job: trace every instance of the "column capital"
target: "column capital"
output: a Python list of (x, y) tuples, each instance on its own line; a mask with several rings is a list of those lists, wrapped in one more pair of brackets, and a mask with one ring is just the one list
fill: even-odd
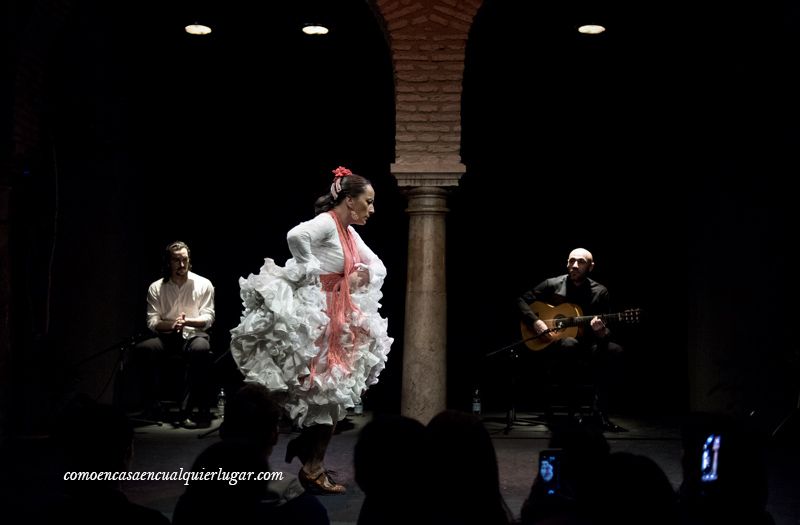
[(416, 187), (448, 187), (457, 186), (461, 177), (465, 173), (466, 169), (464, 165), (456, 159), (426, 158), (425, 159), (401, 160), (391, 165), (391, 172), (398, 182), (398, 187), (405, 189)]

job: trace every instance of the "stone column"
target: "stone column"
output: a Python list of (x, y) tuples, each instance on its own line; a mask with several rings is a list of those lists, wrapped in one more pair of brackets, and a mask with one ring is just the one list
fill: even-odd
[(446, 330), (445, 227), (447, 187), (456, 186), (465, 169), (459, 158), (461, 138), (461, 97), (465, 51), (469, 30), (482, 0), (373, 0), (378, 18), (383, 21), (390, 46), (395, 74), (396, 101), (396, 161), (391, 171), (409, 198), (408, 210), (410, 217), (404, 360), (401, 413), (427, 423), (437, 413), (446, 408)]
[(406, 295), (401, 413), (427, 424), (432, 417), (446, 408), (446, 331), (447, 323), (446, 268), (446, 239), (447, 187), (456, 186), (464, 170), (460, 163), (455, 162), (449, 165), (421, 171), (422, 166), (393, 165), (393, 173), (408, 198), (409, 227), (407, 284)]

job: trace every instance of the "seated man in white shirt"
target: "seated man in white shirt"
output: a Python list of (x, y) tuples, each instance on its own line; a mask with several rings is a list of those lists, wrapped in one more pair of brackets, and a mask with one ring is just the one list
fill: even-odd
[[(158, 401), (162, 371), (163, 358), (167, 355), (181, 354), (187, 363), (187, 378), (188, 396), (179, 423), (188, 428), (207, 426), (211, 420), (210, 410), (213, 394), (211, 375), (212, 358), (208, 330), (215, 320), (214, 301), (214, 287), (209, 280), (190, 271), (191, 263), (189, 247), (184, 242), (177, 241), (167, 245), (164, 256), (163, 277), (149, 285), (147, 300), (147, 326), (156, 335), (137, 344), (135, 350), (137, 360), (144, 365), (141, 388), (146, 417), (157, 420), (162, 418)], [(195, 407), (199, 412), (193, 414)]]

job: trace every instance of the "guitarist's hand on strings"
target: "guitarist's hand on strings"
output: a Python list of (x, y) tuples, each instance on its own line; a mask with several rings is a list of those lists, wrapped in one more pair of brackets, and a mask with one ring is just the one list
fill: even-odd
[(595, 334), (600, 337), (604, 337), (608, 335), (609, 331), (605, 324), (601, 318), (596, 316), (590, 320), (590, 325)]
[(539, 339), (547, 341), (552, 340), (552, 335), (549, 328), (545, 322), (541, 320), (537, 320), (533, 325), (533, 328)]

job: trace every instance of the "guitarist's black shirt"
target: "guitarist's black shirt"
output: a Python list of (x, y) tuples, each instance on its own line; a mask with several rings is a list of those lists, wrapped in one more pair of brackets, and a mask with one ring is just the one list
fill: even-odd
[[(576, 286), (567, 274), (547, 279), (538, 284), (534, 289), (524, 293), (518, 300), (519, 307), (526, 324), (533, 325), (538, 319), (530, 307), (533, 302), (539, 301), (556, 306), (565, 303), (569, 303), (579, 306), (584, 315), (590, 316), (608, 314), (610, 310), (609, 293), (605, 286), (589, 278), (585, 279), (581, 286)], [(591, 329), (584, 332), (593, 333)]]

